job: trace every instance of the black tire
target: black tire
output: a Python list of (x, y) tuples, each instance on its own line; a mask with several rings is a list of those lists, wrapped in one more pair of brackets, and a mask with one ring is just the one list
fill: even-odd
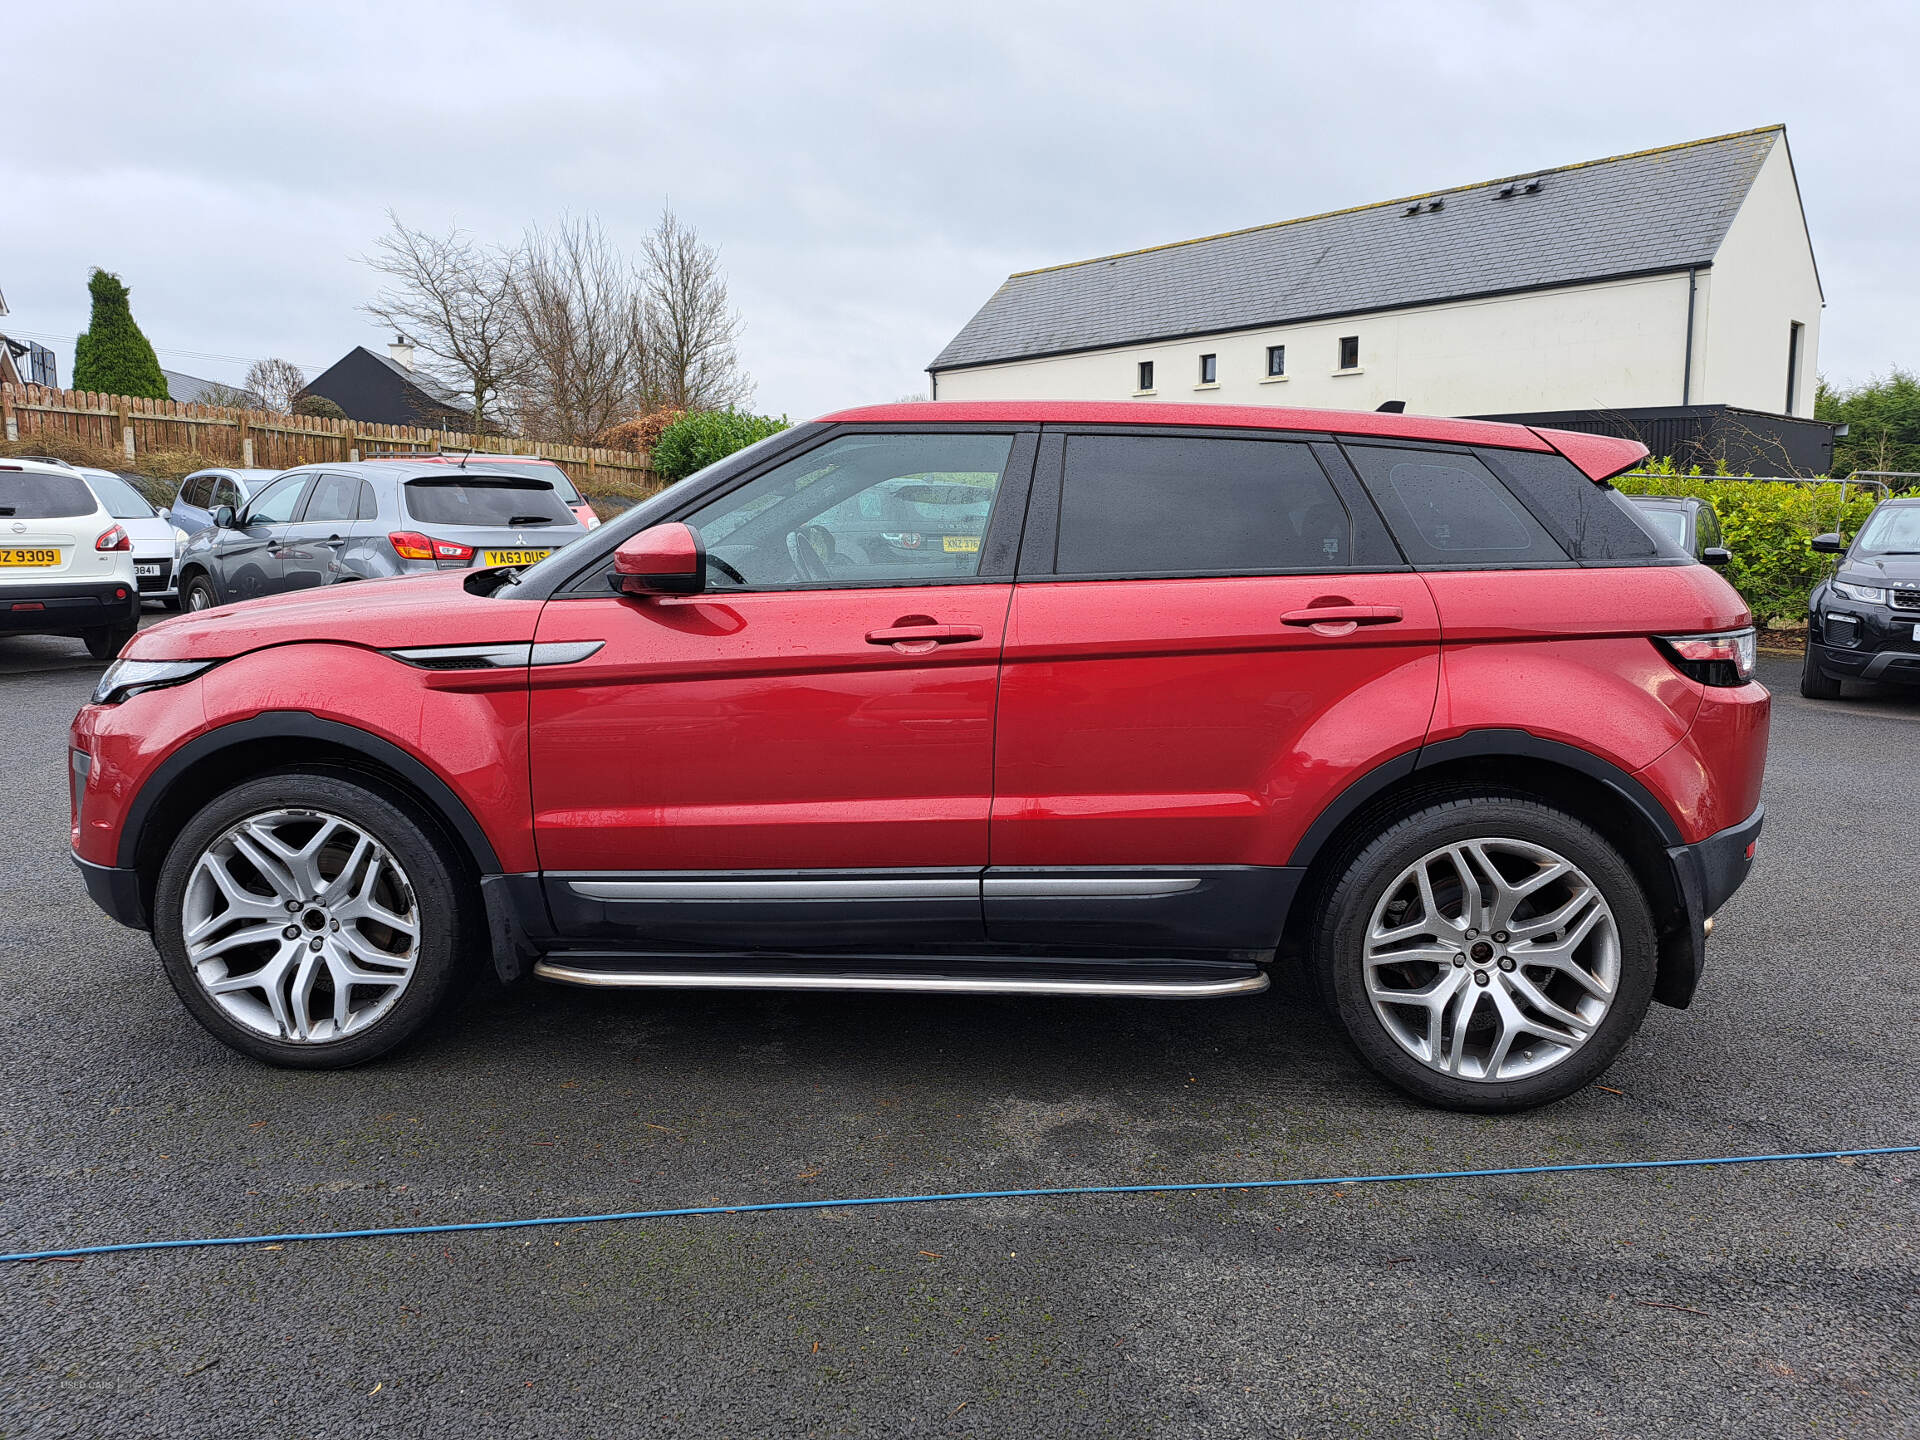
[[(286, 772), (255, 778), (214, 799), (192, 818), (176, 837), (161, 868), (155, 894), (153, 935), (168, 978), (185, 1007), (208, 1031), (233, 1049), (277, 1066), (311, 1069), (346, 1068), (374, 1059), (409, 1039), (432, 1017), (456, 986), (465, 952), (466, 922), (474, 907), (464, 901), (460, 867), (445, 841), (392, 798), (353, 779), (322, 773)], [(311, 809), (335, 815), (366, 832), (385, 848), (404, 873), (418, 912), (420, 936), (410, 980), (391, 1008), (370, 1023), (335, 1040), (302, 1042), (268, 1036), (231, 1017), (203, 988), (189, 959), (183, 936), (183, 904), (195, 864), (208, 846), (247, 817), (284, 809)]]
[(90, 657), (100, 660), (113, 660), (137, 632), (138, 627), (136, 623), (91, 629), (83, 632), (83, 639)]
[(1842, 698), (1842, 682), (1826, 675), (1819, 668), (1814, 643), (1809, 639), (1804, 656), (1800, 681), (1800, 692), (1804, 698), (1832, 701)]
[[(1361, 1058), (1384, 1078), (1412, 1096), (1447, 1109), (1485, 1113), (1515, 1112), (1556, 1101), (1586, 1086), (1605, 1071), (1641, 1023), (1651, 998), (1658, 962), (1654, 921), (1637, 877), (1622, 856), (1595, 831), (1566, 814), (1526, 798), (1481, 795), (1439, 801), (1395, 823), (1371, 842), (1356, 842), (1324, 897), (1312, 960), (1321, 991)], [(1404, 871), (1430, 852), (1453, 842), (1496, 836), (1552, 849), (1585, 872), (1612, 910), (1620, 947), (1620, 971), (1609, 1008), (1585, 1042), (1548, 1068), (1509, 1080), (1474, 1080), (1431, 1069), (1394, 1039), (1368, 1000), (1362, 959), (1367, 929), (1388, 888)]]
[(181, 592), (181, 606), (188, 611), (199, 611), (213, 608), (219, 604), (218, 596), (209, 578), (205, 574), (197, 573), (190, 578)]

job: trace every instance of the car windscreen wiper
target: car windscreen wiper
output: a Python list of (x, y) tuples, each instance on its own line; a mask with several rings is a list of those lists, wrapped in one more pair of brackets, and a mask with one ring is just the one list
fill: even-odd
[(542, 515), (520, 515), (510, 517), (506, 523), (510, 527), (554, 523), (553, 517)]

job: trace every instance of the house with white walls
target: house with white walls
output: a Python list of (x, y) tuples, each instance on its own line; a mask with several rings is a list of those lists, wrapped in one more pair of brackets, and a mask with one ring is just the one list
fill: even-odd
[(1398, 401), (1413, 413), (1522, 419), (1643, 438), (1659, 453), (1736, 462), (1736, 468), (1824, 470), (1832, 434), (1811, 422), (1823, 295), (1784, 126), (1745, 131), (1011, 275), (929, 366), (935, 399), (1154, 399), (1367, 410)]

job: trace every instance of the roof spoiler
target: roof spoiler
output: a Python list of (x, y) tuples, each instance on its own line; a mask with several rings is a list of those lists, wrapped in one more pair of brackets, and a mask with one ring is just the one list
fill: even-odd
[(1566, 458), (1596, 483), (1607, 481), (1634, 468), (1647, 458), (1650, 452), (1643, 443), (1618, 437), (1535, 427), (1528, 427), (1540, 438)]

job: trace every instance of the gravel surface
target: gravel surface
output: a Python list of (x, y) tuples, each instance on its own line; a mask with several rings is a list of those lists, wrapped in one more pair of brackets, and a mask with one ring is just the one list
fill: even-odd
[[(59, 1435), (417, 1436), (1102, 1434), (1476, 1436), (1920, 1435), (1919, 1163), (1904, 1157), (1728, 1169), (864, 1209), (111, 1257), (0, 1268), (0, 1440)], [(0, 860), (0, 1248), (953, 1189), (1302, 1176), (1920, 1143), (1914, 1104), (1920, 1041), (1912, 826), (1920, 801), (1920, 698), (1882, 692), (1834, 705), (1801, 701), (1790, 661), (1762, 662), (1777, 701), (1761, 865), (1721, 918), (1701, 994), (1686, 1013), (1658, 1007), (1603, 1084), (1542, 1113), (1487, 1120), (1419, 1109), (1367, 1073), (1291, 984), (1254, 998), (1192, 1003), (620, 994), (486, 987), (404, 1054), (350, 1074), (277, 1073), (224, 1050), (186, 1019), (145, 940), (92, 909), (65, 854), (64, 727), (99, 669), (70, 641), (0, 638), (0, 709), (10, 738)]]

